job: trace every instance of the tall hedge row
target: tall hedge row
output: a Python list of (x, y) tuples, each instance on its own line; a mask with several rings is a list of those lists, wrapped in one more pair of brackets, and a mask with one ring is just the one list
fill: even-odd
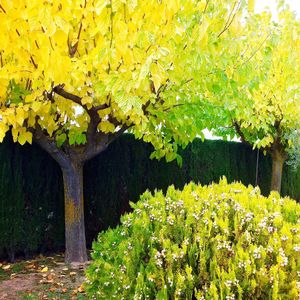
[[(208, 141), (202, 142), (198, 139), (182, 152), (183, 160), (183, 165), (180, 169), (175, 162), (167, 163), (163, 161), (149, 160), (149, 156), (152, 150), (150, 146), (134, 139), (129, 135), (125, 135), (110, 146), (108, 150), (86, 164), (84, 172), (86, 227), (88, 244), (92, 241), (100, 230), (115, 226), (119, 221), (120, 215), (129, 209), (129, 201), (136, 201), (139, 195), (147, 189), (166, 189), (168, 185), (172, 184), (181, 189), (185, 183), (192, 180), (204, 184), (219, 180), (220, 176), (225, 175), (229, 181), (240, 180), (245, 184), (255, 184), (257, 152), (239, 143), (218, 141)], [(0, 257), (13, 259), (15, 255), (22, 255), (27, 256), (37, 252), (57, 251), (63, 249), (64, 242), (63, 191), (61, 171), (56, 163), (42, 150), (36, 146), (26, 145), (22, 147), (15, 144), (8, 138), (0, 146)], [(295, 172), (285, 166), (283, 179), (282, 194), (287, 194), (296, 199), (300, 199), (300, 170)], [(264, 195), (268, 193), (270, 181), (271, 162), (269, 157), (259, 154), (258, 182)]]

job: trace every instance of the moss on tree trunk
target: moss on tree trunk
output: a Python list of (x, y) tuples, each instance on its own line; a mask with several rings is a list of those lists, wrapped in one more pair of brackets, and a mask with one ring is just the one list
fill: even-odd
[(71, 163), (69, 167), (63, 170), (64, 189), (65, 203), (65, 262), (86, 262), (87, 260), (86, 240), (85, 236), (84, 215), (83, 181), (83, 164)]

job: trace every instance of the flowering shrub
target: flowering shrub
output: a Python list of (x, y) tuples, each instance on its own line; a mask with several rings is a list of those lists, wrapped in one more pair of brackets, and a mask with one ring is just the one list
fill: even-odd
[(165, 197), (162, 192), (157, 192), (153, 195), (149, 192), (145, 192), (137, 204), (132, 204), (133, 212), (122, 217), (121, 226), (101, 233), (93, 246), (93, 262), (87, 271), (87, 279), (86, 288), (91, 299), (225, 299), (300, 299), (300, 205), (288, 198), (280, 198), (277, 193), (273, 193), (267, 198), (262, 196), (258, 188), (246, 187), (239, 183), (228, 184), (224, 178), (220, 183), (202, 187), (193, 183), (186, 185), (182, 192), (170, 186)]

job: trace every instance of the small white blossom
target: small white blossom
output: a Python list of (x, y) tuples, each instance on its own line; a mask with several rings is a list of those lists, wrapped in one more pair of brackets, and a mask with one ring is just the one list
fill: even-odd
[(173, 224), (174, 226), (174, 219), (170, 216), (168, 216), (167, 219), (167, 223), (172, 226)]
[(225, 280), (225, 285), (228, 289), (229, 288), (232, 286), (232, 281), (231, 280), (227, 280), (226, 282)]
[(240, 211), (241, 209), (241, 205), (239, 203), (235, 203), (233, 207), (234, 210), (236, 211)]
[(282, 261), (280, 265), (283, 267), (287, 265), (288, 263), (288, 258), (285, 254), (283, 249), (281, 248), (280, 247), (279, 251)]
[(253, 255), (255, 259), (260, 259), (261, 257), (261, 251), (260, 247), (255, 249), (254, 248)]
[(300, 246), (296, 245), (296, 247), (295, 245), (293, 249), (295, 250), (293, 251), (300, 252)]
[(200, 218), (200, 217), (197, 213), (193, 213), (193, 217), (198, 221)]

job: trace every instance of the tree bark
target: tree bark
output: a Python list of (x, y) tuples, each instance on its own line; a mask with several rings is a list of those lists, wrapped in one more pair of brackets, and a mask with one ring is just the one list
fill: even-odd
[(71, 161), (67, 167), (62, 167), (64, 185), (65, 211), (65, 261), (68, 263), (80, 262), (81, 263), (87, 261), (87, 254), (85, 233), (84, 216), (84, 209), (83, 186), (83, 163), (80, 163)]
[(281, 183), (282, 179), (283, 165), (287, 157), (286, 156), (285, 152), (282, 150), (275, 148), (276, 149), (272, 149), (271, 153), (272, 161), (272, 173), (271, 186), (270, 191), (277, 191), (279, 194), (281, 191)]

